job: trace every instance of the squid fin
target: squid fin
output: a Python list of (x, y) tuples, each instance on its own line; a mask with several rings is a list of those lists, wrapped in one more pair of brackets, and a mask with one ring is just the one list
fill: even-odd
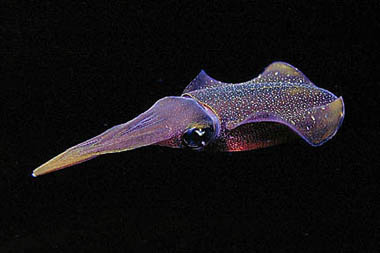
[(222, 85), (227, 84), (220, 81), (218, 81), (207, 75), (207, 74), (203, 69), (186, 87), (183, 92), (183, 94), (189, 92), (196, 90), (211, 88), (217, 87)]
[(256, 78), (249, 82), (258, 83), (276, 83), (280, 82), (297, 85), (311, 86), (316, 87), (303, 73), (293, 66), (287, 63), (283, 62), (274, 62), (266, 67), (264, 71)]

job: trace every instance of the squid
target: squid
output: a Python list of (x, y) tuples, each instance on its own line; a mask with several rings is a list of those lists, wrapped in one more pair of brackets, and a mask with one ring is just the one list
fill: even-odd
[(196, 150), (233, 152), (259, 149), (287, 142), (293, 139), (300, 138), (312, 146), (320, 146), (333, 137), (341, 126), (345, 112), (343, 99), (324, 89), (318, 87), (314, 84), (298, 69), (284, 62), (273, 62), (259, 76), (249, 81), (240, 83), (226, 83), (213, 79), (202, 70), (190, 83), (184, 90), (181, 96), (170, 96), (160, 99), (146, 111), (126, 123), (114, 126), (99, 135), (72, 147), (43, 164), (32, 172), (34, 177), (75, 165), (104, 154), (126, 151), (150, 145), (156, 145), (174, 148), (184, 148)]

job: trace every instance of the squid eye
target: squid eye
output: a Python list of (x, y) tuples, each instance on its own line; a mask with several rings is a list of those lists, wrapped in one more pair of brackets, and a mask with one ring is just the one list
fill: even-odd
[(187, 130), (186, 131), (183, 135), (183, 144), (187, 147), (194, 149), (200, 149), (204, 147), (209, 143), (213, 136), (214, 131), (212, 127), (209, 127), (205, 128), (191, 128)]

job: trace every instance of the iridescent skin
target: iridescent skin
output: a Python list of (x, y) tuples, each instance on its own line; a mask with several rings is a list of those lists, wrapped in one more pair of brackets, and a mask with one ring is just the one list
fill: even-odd
[(239, 84), (225, 83), (215, 80), (202, 71), (185, 89), (181, 97), (166, 97), (159, 100), (148, 110), (129, 122), (116, 126), (89, 140), (72, 147), (39, 167), (33, 171), (33, 176), (41, 175), (86, 161), (102, 154), (120, 152), (150, 145), (158, 145), (179, 148), (187, 147), (184, 143), (184, 133), (190, 129), (213, 129), (212, 135), (209, 141), (203, 142), (200, 150), (231, 151), (242, 151), (266, 147), (282, 143), (299, 136), (312, 146), (320, 146), (334, 136), (342, 123), (344, 116), (344, 105), (342, 97), (337, 97), (329, 91), (317, 87), (304, 75), (297, 69), (287, 63), (279, 62), (274, 62), (266, 68), (264, 72), (253, 80)]
[[(259, 127), (256, 122), (271, 122), (285, 125), (295, 132), (313, 146), (319, 146), (331, 138), (337, 131), (343, 119), (344, 113), (343, 99), (337, 97), (329, 91), (319, 88), (309, 81), (300, 71), (288, 64), (280, 62), (275, 62), (266, 68), (264, 72), (256, 78), (248, 82), (237, 84), (225, 84), (212, 79), (203, 72), (186, 88), (184, 96), (192, 97), (199, 102), (212, 108), (219, 118), (223, 129), (222, 134), (225, 139), (235, 135), (231, 133), (241, 125), (250, 124), (255, 132)], [(227, 141), (226, 150), (230, 151), (251, 149), (250, 145), (256, 145), (251, 143), (244, 144), (237, 141)], [(267, 138), (265, 142), (278, 144), (279, 138)], [(254, 133), (244, 130), (242, 134), (252, 137)], [(265, 128), (273, 127), (272, 133), (277, 131), (277, 127), (266, 124)], [(202, 89), (196, 89), (198, 84), (202, 84)], [(259, 139), (262, 134), (257, 134)], [(259, 145), (269, 146), (263, 143)], [(241, 147), (247, 144), (247, 148)]]

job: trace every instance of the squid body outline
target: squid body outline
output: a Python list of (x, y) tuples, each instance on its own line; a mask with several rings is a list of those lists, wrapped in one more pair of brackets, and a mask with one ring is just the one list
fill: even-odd
[(286, 142), (297, 135), (313, 146), (320, 146), (334, 136), (342, 123), (345, 112), (343, 98), (336, 96), (330, 92), (316, 86), (298, 69), (284, 62), (273, 62), (257, 77), (249, 81), (235, 84), (218, 81), (207, 75), (203, 70), (193, 79), (180, 96), (170, 96), (162, 98), (146, 111), (126, 123), (114, 126), (101, 134), (72, 147), (35, 169), (32, 175), (37, 176), (68, 167), (88, 160), (103, 154), (126, 151), (149, 145), (157, 145), (175, 148), (189, 148), (197, 150), (231, 151), (241, 151), (262, 148)]

